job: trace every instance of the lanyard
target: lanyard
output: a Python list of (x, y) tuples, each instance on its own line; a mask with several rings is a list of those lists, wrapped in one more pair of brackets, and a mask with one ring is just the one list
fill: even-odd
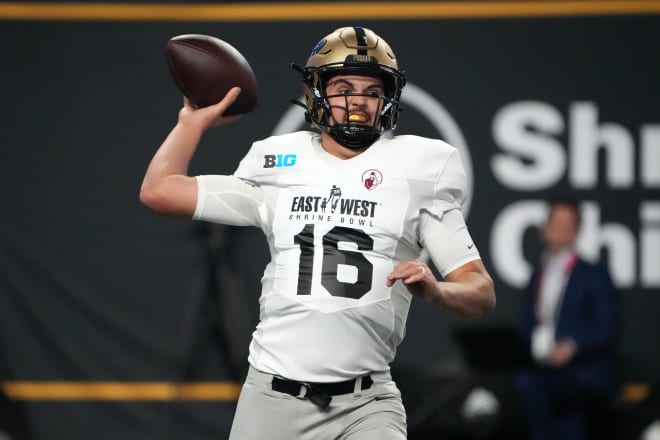
[[(563, 273), (563, 279), (561, 285), (552, 314), (552, 324), (556, 323), (558, 319), (565, 292), (565, 288), (568, 282), (571, 273), (578, 261), (578, 256), (575, 251), (571, 251), (570, 255), (568, 255), (564, 264)], [(535, 314), (537, 322), (547, 322), (546, 318), (543, 314), (541, 308), (541, 300), (542, 284), (544, 276), (544, 270), (542, 266), (537, 277), (535, 288)]]

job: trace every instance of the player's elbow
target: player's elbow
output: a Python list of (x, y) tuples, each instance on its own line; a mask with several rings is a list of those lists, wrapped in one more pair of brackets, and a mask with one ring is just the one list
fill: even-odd
[(156, 213), (161, 213), (165, 208), (167, 203), (166, 200), (166, 196), (162, 190), (157, 186), (144, 183), (140, 189), (139, 198), (141, 203), (149, 210)]
[(171, 176), (157, 181), (145, 180), (142, 185), (139, 196), (141, 203), (148, 209), (156, 214), (171, 215), (189, 217), (193, 215), (196, 207), (197, 197), (197, 188), (195, 178), (184, 176)]
[(143, 183), (143, 184), (140, 190), (139, 198), (141, 203), (151, 212), (159, 214), (173, 214), (172, 210), (173, 202), (171, 192), (167, 185), (163, 184), (155, 185), (156, 184)]

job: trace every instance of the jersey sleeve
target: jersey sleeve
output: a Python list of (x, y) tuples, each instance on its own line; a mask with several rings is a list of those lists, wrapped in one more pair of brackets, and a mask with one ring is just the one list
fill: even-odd
[(460, 209), (467, 198), (468, 191), (466, 174), (464, 169), (459, 150), (454, 149), (449, 155), (441, 170), (433, 190), (434, 194), (433, 201), (428, 211), (439, 218), (441, 218), (444, 212), (454, 209)]
[(241, 160), (233, 175), (209, 175), (197, 176), (198, 192), (197, 204), (193, 219), (236, 226), (261, 226), (264, 222), (260, 210), (264, 199), (263, 190), (259, 184), (258, 150), (259, 141), (253, 143), (248, 152)]
[(231, 176), (198, 176), (198, 201), (194, 218), (230, 225), (243, 226), (256, 226), (266, 233), (272, 226), (274, 204), (281, 186), (282, 169), (275, 167), (272, 161), (278, 154), (296, 158), (296, 152), (290, 148), (285, 150), (281, 145), (307, 145), (311, 136), (306, 132), (297, 132), (284, 135), (270, 137), (253, 142), (249, 150), (241, 160), (237, 168)]
[(441, 218), (423, 213), (420, 217), (420, 240), (422, 245), (428, 253), (435, 266), (443, 277), (464, 264), (474, 260), (480, 259), (480, 255), (469, 233), (462, 214), (459, 209), (453, 209), (444, 213)]
[(262, 189), (258, 186), (234, 176), (214, 175), (196, 176), (198, 187), (198, 196), (196, 209), (193, 215), (193, 219), (206, 221), (236, 226), (254, 226), (261, 227), (264, 222), (262, 212), (264, 198)]

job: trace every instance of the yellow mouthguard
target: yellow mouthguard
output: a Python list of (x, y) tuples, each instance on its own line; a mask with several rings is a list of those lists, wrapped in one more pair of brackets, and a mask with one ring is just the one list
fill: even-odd
[(366, 116), (359, 114), (351, 114), (350, 116), (349, 114), (348, 121), (351, 122), (359, 122), (363, 123), (368, 121), (367, 120)]

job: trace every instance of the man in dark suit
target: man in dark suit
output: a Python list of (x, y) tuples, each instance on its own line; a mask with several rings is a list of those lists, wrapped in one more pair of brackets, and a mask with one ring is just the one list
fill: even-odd
[(613, 354), (617, 331), (618, 309), (615, 291), (609, 273), (603, 265), (589, 263), (580, 257), (574, 247), (580, 224), (578, 204), (569, 199), (557, 199), (551, 203), (548, 217), (541, 234), (545, 249), (525, 291), (523, 303), (521, 333), (524, 343), (533, 359), (532, 367), (515, 375), (515, 384), (525, 410), (531, 440), (553, 439), (574, 440), (587, 438), (585, 411), (588, 403), (607, 398), (617, 386)]

